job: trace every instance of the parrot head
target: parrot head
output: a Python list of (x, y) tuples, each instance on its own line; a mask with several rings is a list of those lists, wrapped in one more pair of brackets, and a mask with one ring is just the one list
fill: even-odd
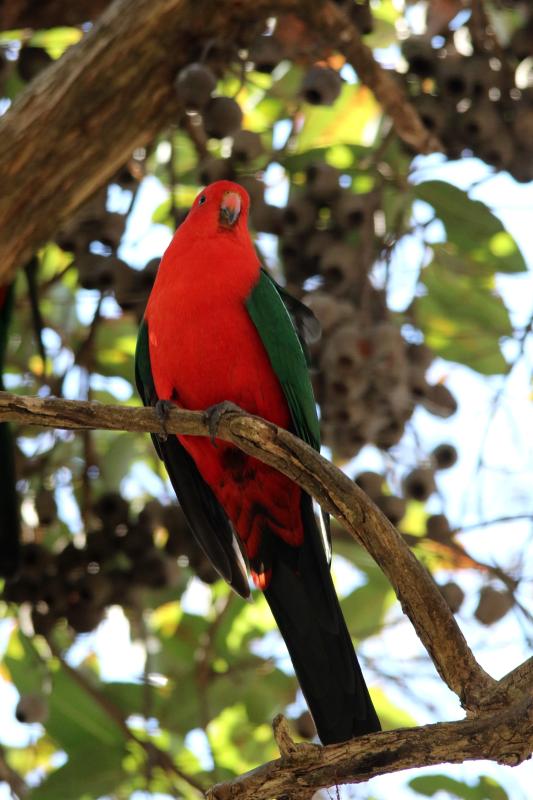
[(243, 187), (230, 181), (218, 181), (207, 186), (196, 198), (191, 208), (185, 224), (199, 226), (207, 233), (208, 231), (213, 233), (222, 231), (247, 232), (247, 217), (249, 205), (249, 195)]

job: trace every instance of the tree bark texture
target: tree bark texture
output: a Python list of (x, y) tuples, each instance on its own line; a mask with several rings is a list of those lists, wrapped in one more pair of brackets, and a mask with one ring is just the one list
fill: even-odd
[(31, 28), (35, 29), (48, 28), (59, 26), (75, 26), (85, 22), (95, 20), (110, 3), (110, 0), (61, 0), (1, 0), (0, 5), (0, 31), (24, 28)]

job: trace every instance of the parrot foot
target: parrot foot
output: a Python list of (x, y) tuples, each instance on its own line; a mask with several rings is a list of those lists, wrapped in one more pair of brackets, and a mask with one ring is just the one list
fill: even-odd
[(158, 438), (163, 441), (168, 440), (168, 433), (166, 429), (166, 422), (170, 412), (175, 406), (175, 404), (168, 400), (158, 400), (155, 405), (154, 408), (156, 415), (162, 426), (162, 433), (157, 434)]
[(208, 426), (211, 443), (216, 446), (215, 440), (217, 435), (219, 425), (221, 420), (224, 415), (230, 412), (234, 412), (243, 413), (243, 409), (230, 401), (224, 401), (209, 407), (209, 408), (204, 411), (204, 418)]

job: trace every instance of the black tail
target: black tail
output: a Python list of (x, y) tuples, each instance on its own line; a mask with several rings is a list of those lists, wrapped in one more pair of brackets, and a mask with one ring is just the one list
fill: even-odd
[(264, 593), (286, 644), (297, 676), (323, 744), (346, 741), (352, 737), (381, 730), (381, 726), (368, 692), (337, 598), (315, 520), (310, 498), (302, 492), (302, 512), (304, 521), (305, 539), (301, 548), (292, 548), (277, 537), (270, 536), (272, 576), (268, 587)]
[(16, 572), (19, 565), (19, 549), (20, 523), (15, 475), (15, 458), (13, 434), (9, 423), (3, 422), (0, 426), (0, 577), (12, 577)]

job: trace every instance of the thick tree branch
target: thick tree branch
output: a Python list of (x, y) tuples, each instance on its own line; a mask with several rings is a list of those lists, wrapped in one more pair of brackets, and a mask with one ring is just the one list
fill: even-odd
[(231, 781), (214, 786), (207, 794), (208, 800), (267, 800), (284, 797), (294, 800), (307, 800), (320, 788), (337, 784), (360, 783), (377, 776), (411, 768), (448, 763), (461, 763), (467, 760), (490, 759), (512, 767), (530, 757), (533, 746), (533, 698), (530, 693), (501, 711), (455, 722), (441, 723), (410, 729), (389, 731), (357, 738), (342, 744), (323, 747), (308, 744), (300, 745), (277, 760), (269, 762)]
[(312, 18), (318, 37), (335, 43), (346, 58), (347, 62), (354, 68), (361, 82), (371, 89), (384, 111), (390, 118), (399, 137), (417, 153), (424, 154), (444, 150), (440, 140), (425, 127), (416, 108), (409, 100), (401, 83), (395, 73), (385, 69), (375, 60), (372, 50), (363, 42), (359, 29), (349, 21), (339, 5), (332, 1), (317, 8)]
[[(416, 559), (396, 530), (354, 482), (298, 438), (272, 424), (246, 414), (231, 412), (222, 417), (219, 429), (219, 437), (234, 444), (244, 451), (273, 466), (291, 478), (314, 497), (326, 511), (332, 514), (373, 557), (387, 576), (442, 678), (459, 696), (464, 707), (473, 711), (479, 708), (482, 696), (496, 683), (478, 664), (445, 601), (428, 572)], [(161, 424), (152, 409), (132, 408), (47, 398), (21, 397), (8, 393), (0, 393), (0, 419), (26, 424), (83, 430), (93, 428), (150, 432), (161, 432)], [(208, 435), (207, 425), (201, 412), (171, 410), (166, 426), (167, 432), (195, 435)]]

